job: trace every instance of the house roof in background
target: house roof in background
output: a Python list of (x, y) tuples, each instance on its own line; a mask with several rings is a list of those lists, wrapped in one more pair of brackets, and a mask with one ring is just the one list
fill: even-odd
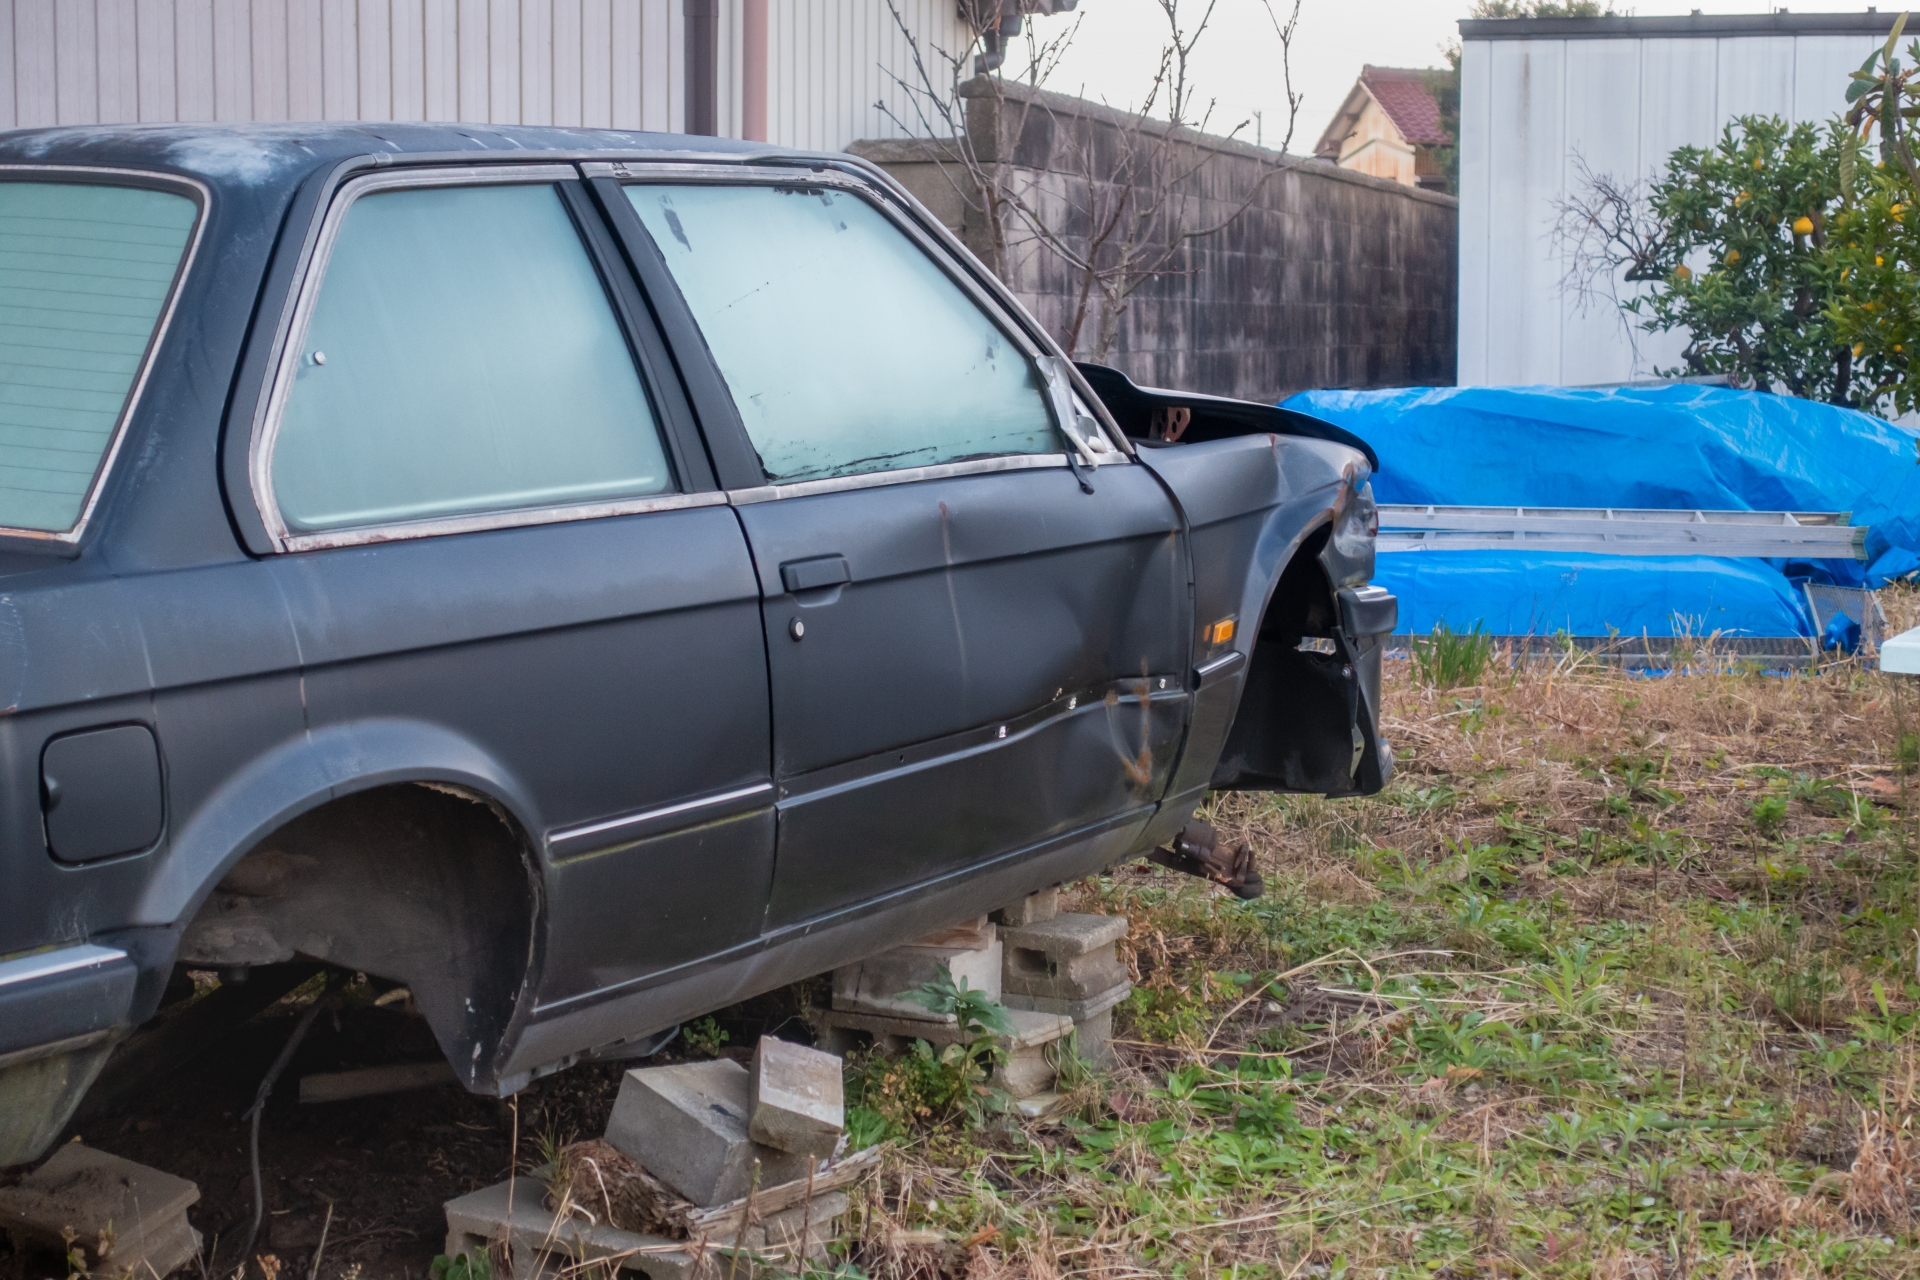
[(1315, 156), (1338, 159), (1341, 147), (1363, 111), (1369, 97), (1377, 103), (1410, 145), (1449, 145), (1452, 141), (1440, 126), (1438, 105), (1427, 80), (1434, 72), (1420, 69), (1367, 66), (1315, 146)]
[(1859, 13), (1783, 13), (1739, 15), (1615, 16), (1588, 18), (1469, 19), (1459, 22), (1460, 37), (1465, 40), (1604, 39), (1611, 38), (1711, 38), (1733, 36), (1760, 36), (1888, 34), (1899, 11), (1881, 12), (1869, 10)]
[(1408, 143), (1415, 145), (1448, 145), (1451, 140), (1441, 127), (1438, 104), (1430, 87), (1429, 78), (1432, 72), (1416, 69), (1378, 67), (1368, 65), (1363, 68), (1361, 80), (1394, 123)]

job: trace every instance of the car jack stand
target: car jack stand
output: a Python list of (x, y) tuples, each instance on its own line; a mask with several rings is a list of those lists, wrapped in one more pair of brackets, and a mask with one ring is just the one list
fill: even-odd
[(1244, 844), (1231, 851), (1221, 848), (1215, 827), (1205, 822), (1196, 820), (1188, 823), (1169, 847), (1154, 849), (1147, 856), (1150, 861), (1182, 873), (1208, 880), (1226, 887), (1241, 899), (1252, 900), (1264, 894), (1264, 881), (1256, 869), (1251, 846)]

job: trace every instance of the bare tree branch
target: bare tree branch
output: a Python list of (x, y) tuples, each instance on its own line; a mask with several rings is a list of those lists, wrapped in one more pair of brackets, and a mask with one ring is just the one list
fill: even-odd
[[(911, 47), (914, 85), (895, 74), (892, 79), (913, 104), (909, 121), (884, 102), (875, 105), (903, 133), (931, 141), (930, 155), (960, 198), (970, 222), (979, 217), (975, 247), (1004, 278), (1012, 255), (1036, 248), (1060, 262), (1074, 278), (1067, 311), (1056, 335), (1066, 350), (1104, 360), (1111, 355), (1131, 298), (1151, 281), (1185, 273), (1184, 257), (1192, 241), (1223, 232), (1251, 208), (1273, 176), (1292, 165), (1286, 157), (1303, 97), (1291, 85), (1290, 60), (1301, 0), (1283, 23), (1270, 0), (1263, 0), (1281, 47), (1281, 68), (1289, 115), (1281, 152), (1231, 210), (1206, 225), (1195, 225), (1196, 179), (1217, 153), (1198, 138), (1213, 114), (1213, 102), (1195, 118), (1196, 87), (1191, 74), (1193, 54), (1208, 29), (1219, 0), (1209, 0), (1189, 27), (1180, 0), (1156, 0), (1168, 27), (1154, 74), (1141, 100), (1114, 127), (1118, 136), (1096, 136), (1096, 128), (1035, 93), (1009, 94), (1005, 80), (987, 74), (963, 82), (962, 69), (988, 32), (976, 24), (974, 45), (957, 53), (936, 51), (950, 76), (941, 84), (895, 0), (886, 0), (896, 25)], [(1039, 91), (1061, 64), (1080, 28), (1078, 16), (1069, 28), (1044, 41), (1027, 25), (1026, 88)], [(1031, 173), (1001, 155), (1007, 139), (1028, 137), (1029, 112), (1044, 112), (1049, 127), (1030, 136), (1051, 138), (1054, 151)], [(977, 108), (991, 112), (992, 151), (984, 157), (971, 122)], [(1048, 182), (1048, 174), (1065, 175), (1065, 182)], [(1225, 136), (1232, 137), (1248, 126), (1244, 121)]]

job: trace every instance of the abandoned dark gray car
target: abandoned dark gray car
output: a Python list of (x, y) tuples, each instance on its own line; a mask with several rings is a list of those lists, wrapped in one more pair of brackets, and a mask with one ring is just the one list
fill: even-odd
[(1376, 734), (1380, 643), (1395, 603), (1369, 581), (1375, 529), (1367, 446), (1327, 424), (1265, 406), (1139, 388), (1112, 370), (1075, 366), (986, 270), (884, 174), (860, 161), (708, 139), (536, 128), (312, 126), (51, 129), (0, 135), (0, 1164), (31, 1160), (55, 1138), (115, 1047), (201, 968), (238, 980), (320, 962), (406, 984), (465, 1086), (502, 1094), (584, 1057), (638, 1053), (663, 1028), (1168, 844), (1212, 787), (1364, 794), (1382, 786), (1391, 758)]

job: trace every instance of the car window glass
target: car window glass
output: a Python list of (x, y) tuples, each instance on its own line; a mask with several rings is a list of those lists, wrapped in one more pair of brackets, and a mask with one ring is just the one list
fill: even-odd
[(630, 498), (668, 489), (670, 473), (653, 413), (607, 296), (556, 189), (546, 184), (408, 189), (363, 195), (348, 209), (332, 247), (272, 452), (272, 486), (282, 519), (294, 531), (313, 531)]
[(1061, 451), (1037, 374), (1022, 352), (939, 267), (878, 209), (848, 192), (734, 185), (633, 185), (628, 196), (677, 280), (700, 326), (770, 479), (784, 482), (934, 464), (984, 456)]
[(197, 216), (196, 202), (180, 194), (150, 189), (60, 183), (0, 182), (0, 526), (49, 532), (66, 531), (78, 522), (91, 483), (120, 419)]

